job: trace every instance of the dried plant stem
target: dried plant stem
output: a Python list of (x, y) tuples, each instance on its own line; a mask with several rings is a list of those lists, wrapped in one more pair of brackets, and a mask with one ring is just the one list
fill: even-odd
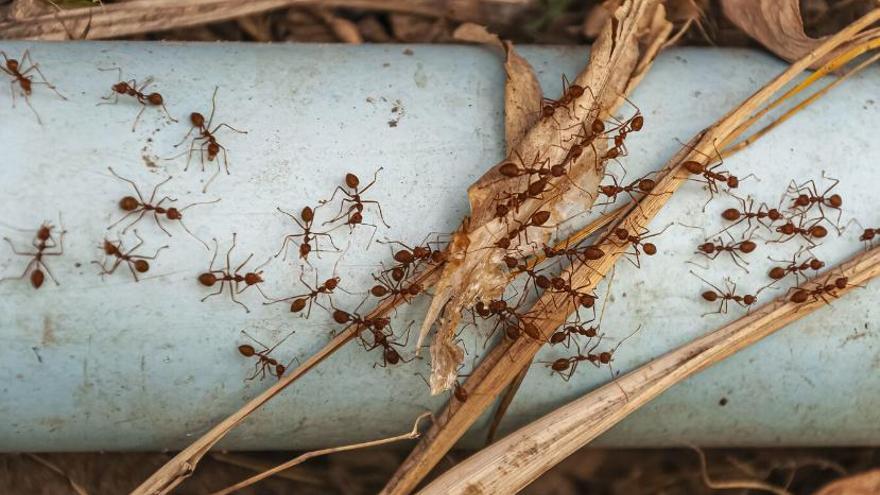
[[(382, 494), (403, 494), (411, 492), (445, 454), (539, 350), (545, 341), (521, 338), (513, 341), (503, 341), (490, 351), (464, 384), (470, 395), (468, 402), (449, 401), (446, 408), (385, 487)], [(813, 63), (856, 35), (862, 30), (880, 19), (880, 9), (875, 9), (832, 37), (801, 60), (794, 63), (786, 70), (726, 115), (710, 128), (694, 137), (686, 148), (679, 151), (661, 171), (655, 190), (663, 193), (643, 198), (617, 225), (637, 232), (655, 217), (677, 188), (687, 180), (689, 174), (679, 166), (686, 160), (695, 160), (704, 163), (714, 150), (717, 142), (725, 143), (734, 131), (742, 132), (745, 128), (739, 126), (761, 108), (775, 94)], [(607, 238), (604, 246), (608, 254), (599, 260), (572, 267), (564, 277), (571, 276), (571, 285), (592, 290), (623, 253)], [(529, 315), (535, 318), (545, 338), (561, 324), (572, 310), (569, 299), (556, 294), (544, 292)]]
[[(668, 353), (562, 407), (515, 432), (469, 458), (438, 478), (418, 494), (423, 495), (469, 493), (515, 493), (562, 460), (677, 383), (747, 347), (788, 324), (810, 314), (826, 304), (819, 300), (796, 304), (782, 296), (734, 322)], [(830, 272), (832, 277), (849, 276), (849, 285), (837, 293), (841, 296), (880, 275), (880, 246), (859, 255), (800, 287), (809, 288), (825, 284)]]
[(705, 485), (714, 490), (729, 490), (733, 489), (746, 490), (757, 490), (769, 492), (778, 495), (793, 495), (788, 490), (756, 480), (737, 480), (715, 481), (709, 478), (706, 458), (704, 453), (698, 446), (690, 446), (697, 454), (699, 458), (701, 470), (701, 477)]
[(62, 477), (66, 479), (72, 490), (78, 495), (88, 495), (88, 493), (82, 486), (77, 483), (59, 467), (53, 463), (35, 454), (25, 453), (24, 455), (47, 468)]
[[(246, 455), (223, 453), (212, 453), (211, 458), (219, 462), (243, 468), (257, 472), (262, 472), (271, 468), (268, 463), (258, 460)], [(313, 474), (301, 472), (300, 469), (292, 472), (288, 470), (277, 474), (277, 476), (288, 480), (320, 486), (326, 486), (326, 481)]]
[[(327, 345), (295, 369), (281, 377), (276, 383), (218, 424), (170, 460), (134, 490), (131, 494), (146, 495), (163, 494), (168, 493), (191, 474), (202, 457), (220, 440), (247, 417), (292, 383), (317, 365), (359, 334), (362, 329), (359, 325), (354, 324), (347, 327), (330, 341)], [(367, 317), (372, 318), (388, 315), (396, 307), (403, 303), (403, 299), (391, 298), (379, 304)], [(427, 287), (437, 281), (441, 265), (432, 267), (419, 274), (415, 281)]]
[(407, 433), (382, 439), (307, 452), (293, 459), (240, 482), (236, 484), (212, 493), (211, 495), (225, 495), (252, 485), (262, 480), (282, 472), (315, 457), (346, 451), (368, 448), (409, 439), (413, 439), (418, 438), (419, 434), (418, 428), (420, 421), (432, 413), (426, 412), (418, 417), (415, 422), (411, 431)]
[(534, 0), (413, 0), (406, 2), (395, 0), (253, 0), (246, 2), (235, 0), (132, 0), (110, 4), (65, 10), (55, 13), (4, 22), (0, 22), (0, 38), (9, 39), (66, 40), (71, 32), (82, 31), (88, 25), (87, 37), (91, 39), (111, 38), (191, 26), (227, 20), (293, 6), (309, 6), (338, 7), (397, 12), (434, 17), (440, 17), (463, 21), (484, 22), (491, 20), (491, 13), (498, 13), (507, 21), (534, 4)]

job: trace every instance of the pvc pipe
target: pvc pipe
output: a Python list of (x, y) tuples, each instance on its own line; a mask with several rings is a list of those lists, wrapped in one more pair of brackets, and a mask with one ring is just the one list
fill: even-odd
[[(44, 122), (42, 126), (19, 97), (15, 108), (1, 104), (0, 233), (24, 250), (34, 234), (9, 228), (35, 228), (46, 219), (65, 228), (64, 254), (46, 260), (60, 286), (49, 280), (37, 291), (26, 280), (0, 282), (0, 451), (152, 450), (180, 448), (267, 386), (269, 381), (245, 381), (254, 364), (237, 352), (245, 331), (267, 344), (296, 332), (272, 353), (281, 360), (306, 357), (321, 347), (337, 325), (317, 306), (308, 320), (291, 314), (285, 304), (265, 305), (253, 289), (240, 295), (250, 314), (223, 295), (199, 301), (212, 291), (195, 280), (209, 265), (212, 253), (171, 222), (169, 238), (147, 217), (137, 225), (147, 254), (168, 243), (137, 284), (124, 267), (101, 280), (95, 265), (108, 226), (122, 216), (117, 202), (131, 187), (110, 175), (108, 165), (148, 190), (171, 174), (161, 193), (178, 199), (177, 205), (222, 199), (185, 211), (187, 226), (203, 241), (219, 238), (221, 254), (238, 232), (233, 264), (254, 253), (250, 268), (266, 261), (264, 291), (276, 297), (298, 294), (301, 265), (294, 250), (286, 261), (272, 257), (293, 225), (276, 207), (294, 211), (327, 198), (349, 171), (366, 181), (383, 166), (369, 197), (380, 201), (389, 230), (368, 207), (365, 220), (380, 225), (375, 236), (417, 244), (430, 232), (450, 232), (468, 212), (465, 188), (503, 156), (503, 70), (496, 54), (478, 47), (207, 44), (4, 42), (1, 48), (13, 57), (28, 47), (44, 74), (69, 99), (65, 101), (38, 85), (29, 100)], [(688, 441), (705, 445), (854, 445), (880, 442), (878, 296), (876, 283), (845, 298), (671, 390), (601, 438), (600, 445), (662, 446)], [(617, 351), (613, 368), (623, 372), (738, 316), (742, 308), (732, 307), (727, 315), (699, 316), (715, 309), (698, 297), (706, 286), (687, 272), (692, 269), (720, 286), (726, 274), (750, 292), (767, 283), (768, 256), (790, 258), (797, 244), (758, 245), (746, 273), (721, 256), (705, 271), (686, 262), (709, 263), (693, 251), (706, 235), (723, 228), (718, 212), (738, 202), (721, 194), (703, 213), (706, 194), (695, 182), (676, 194), (651, 229), (679, 221), (705, 230), (674, 226), (656, 240), (661, 253), (636, 268), (619, 262), (603, 326), (612, 345), (642, 325)], [(379, 355), (349, 344), (236, 429), (221, 445), (233, 449), (300, 449), (372, 439), (407, 429), (418, 413), (440, 405), (444, 397), (430, 398), (419, 374), (427, 374), (427, 361), (374, 369)], [(775, 205), (791, 178), (821, 180), (821, 169), (842, 180), (836, 191), (844, 196), (843, 223), (853, 218), (876, 227), (874, 160), (880, 147), (872, 132), (880, 126), (875, 97), (880, 74), (870, 68), (723, 165), (745, 178), (739, 191)], [(739, 50), (671, 49), (662, 55), (632, 98), (645, 115), (645, 130), (628, 138), (627, 181), (654, 169), (688, 139), (784, 68), (781, 62), (759, 53)], [(323, 279), (338, 273), (342, 287), (358, 294), (334, 296), (334, 305), (351, 310), (359, 303), (390, 248), (371, 240), (371, 229), (361, 226), (349, 237), (346, 228), (333, 233), (344, 254), (326, 253), (308, 258)], [(585, 366), (566, 384), (538, 362), (528, 375), (504, 423), (510, 429), (609, 380), (608, 371)], [(217, 162), (201, 173), (197, 155), (188, 171), (176, 145), (187, 133), (189, 112), (209, 113), (214, 86), (219, 86), (214, 124), (225, 122), (248, 133), (218, 131), (218, 139), (228, 150), (230, 175), (220, 174), (204, 195), (201, 191)], [(116, 105), (95, 106), (117, 80), (113, 66), (141, 82), (150, 76), (177, 123), (169, 123), (156, 108), (147, 108), (134, 133), (130, 130), (139, 106), (123, 96)], [(550, 96), (560, 92), (560, 72), (573, 76), (586, 63), (584, 48), (522, 47)], [(833, 232), (814, 253), (831, 265), (860, 248), (855, 226), (839, 238)], [(0, 277), (19, 275), (28, 261), (0, 247)], [(393, 325), (400, 330), (423, 314), (426, 299), (399, 311)], [(472, 336), (465, 333), (471, 361), (485, 335)], [(485, 435), (484, 420), (464, 444), (476, 445)], [(545, 349), (537, 362), (565, 355), (557, 349)], [(319, 209), (319, 219), (329, 218), (338, 206)], [(315, 275), (307, 265), (304, 278), (312, 284)], [(775, 297), (780, 291), (767, 290), (760, 297)]]

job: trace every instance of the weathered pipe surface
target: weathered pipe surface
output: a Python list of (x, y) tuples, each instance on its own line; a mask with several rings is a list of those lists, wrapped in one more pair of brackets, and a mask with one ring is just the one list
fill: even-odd
[[(253, 288), (239, 295), (250, 314), (224, 294), (199, 301), (213, 290), (198, 284), (197, 276), (208, 269), (212, 254), (173, 222), (166, 222), (170, 239), (147, 216), (137, 226), (147, 255), (168, 244), (137, 284), (124, 266), (102, 280), (95, 265), (103, 238), (116, 239), (118, 228), (106, 229), (123, 215), (117, 203), (132, 188), (109, 174), (107, 166), (138, 183), (145, 194), (169, 175), (174, 177), (158, 193), (176, 198), (178, 206), (221, 198), (221, 202), (185, 210), (186, 226), (207, 243), (218, 237), (222, 256), (237, 231), (234, 265), (253, 252), (250, 268), (265, 262), (263, 290), (273, 298), (302, 293), (295, 245), (286, 261), (272, 257), (294, 225), (274, 208), (297, 211), (328, 197), (349, 171), (367, 181), (384, 166), (365, 198), (380, 200), (389, 230), (368, 206), (364, 221), (380, 225), (371, 245), (369, 227), (335, 230), (334, 241), (344, 253), (335, 269), (346, 290), (333, 298), (335, 306), (353, 310), (373, 283), (370, 273), (389, 261), (389, 247), (375, 242), (389, 237), (414, 246), (430, 232), (450, 232), (468, 211), (465, 188), (503, 155), (503, 71), (497, 55), (480, 47), (101, 43), (52, 44), (3, 42), (0, 48), (15, 57), (28, 47), (44, 74), (68, 100), (36, 84), (29, 100), (44, 122), (42, 127), (19, 95), (13, 109), (5, 86), (0, 107), (0, 234), (26, 250), (34, 233), (14, 230), (62, 220), (65, 254), (45, 258), (60, 287), (48, 278), (38, 291), (25, 280), (0, 282), (0, 451), (151, 450), (182, 447), (269, 384), (245, 379), (255, 368), (236, 348), (249, 342), (242, 329), (268, 345), (296, 330), (273, 354), (283, 363), (318, 350), (338, 326), (317, 305), (308, 320), (289, 313), (287, 304), (266, 305)], [(673, 389), (601, 438), (602, 445), (627, 446), (677, 445), (685, 441), (706, 445), (847, 445), (880, 443), (880, 369), (877, 298), (880, 285), (873, 283)], [(706, 230), (675, 225), (655, 240), (660, 253), (642, 259), (642, 269), (619, 262), (603, 326), (611, 345), (641, 326), (616, 352), (613, 370), (624, 372), (743, 313), (733, 305), (727, 315), (700, 316), (716, 308), (699, 298), (706, 285), (687, 272), (692, 269), (720, 287), (729, 275), (741, 291), (753, 292), (767, 283), (768, 256), (786, 260), (798, 249), (798, 241), (766, 245), (777, 234), (759, 230), (758, 250), (748, 256), (748, 274), (724, 255), (712, 263), (693, 252), (706, 236), (723, 228), (720, 212), (739, 203), (722, 193), (702, 212), (707, 193), (695, 182), (678, 191), (651, 229), (679, 222)], [(374, 368), (381, 355), (351, 344), (271, 402), (231, 434), (221, 446), (238, 449), (306, 448), (371, 439), (408, 430), (415, 416), (446, 398), (430, 398), (418, 373), (427, 374), (427, 361)], [(723, 165), (743, 178), (739, 191), (776, 206), (789, 181), (813, 179), (824, 189), (821, 171), (840, 179), (844, 223), (855, 217), (868, 227), (880, 224), (875, 202), (878, 115), (876, 97), (880, 74), (872, 67)], [(663, 55), (631, 99), (645, 115), (645, 129), (628, 137), (627, 183), (656, 167), (685, 141), (783, 69), (782, 62), (750, 51), (673, 49)], [(506, 419), (508, 428), (530, 420), (609, 379), (609, 370), (582, 366), (568, 384), (536, 361)], [(189, 146), (174, 147), (188, 131), (190, 111), (209, 115), (213, 87), (219, 87), (213, 125), (224, 122), (248, 134), (218, 130), (218, 141), (228, 149), (230, 175), (221, 172), (205, 194), (200, 191), (218, 164), (216, 160), (202, 173), (198, 153), (185, 173), (186, 156), (167, 160)], [(150, 77), (177, 123), (168, 123), (158, 108), (146, 108), (135, 132), (130, 129), (140, 106), (124, 95), (116, 105), (95, 106), (117, 81), (114, 66), (141, 82)], [(560, 72), (573, 76), (585, 63), (585, 48), (522, 48), (539, 73), (548, 96), (560, 93)], [(834, 229), (813, 252), (831, 265), (861, 248), (855, 223), (839, 239)], [(18, 276), (28, 261), (0, 244), (0, 276)], [(331, 276), (339, 254), (327, 252), (309, 258), (323, 279)], [(399, 311), (394, 323), (400, 331), (423, 313), (425, 300)], [(465, 331), (470, 362), (484, 340)], [(316, 228), (339, 210), (336, 202), (319, 210)], [(546, 348), (537, 361), (547, 361), (571, 352)], [(758, 295), (762, 301), (783, 293), (786, 283)], [(485, 420), (469, 441), (484, 438)], [(315, 273), (307, 266), (304, 279), (314, 284)]]

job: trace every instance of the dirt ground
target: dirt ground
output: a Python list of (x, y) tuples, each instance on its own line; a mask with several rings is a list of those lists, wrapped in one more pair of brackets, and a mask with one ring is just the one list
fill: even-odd
[[(746, 489), (714, 490), (710, 486), (738, 481), (760, 481), (785, 489), (792, 495), (811, 494), (830, 481), (880, 466), (880, 449), (847, 448), (843, 449), (718, 449), (706, 451), (709, 483), (702, 478), (698, 454), (690, 449), (622, 450), (583, 449), (540, 478), (522, 493), (533, 495), (570, 495), (581, 494), (610, 495), (637, 494), (694, 495), (716, 493), (746, 494), (767, 492)], [(353, 495), (377, 493), (407, 452), (399, 449), (344, 453), (317, 459), (239, 493), (268, 495), (294, 493), (305, 495), (349, 494)], [(170, 454), (104, 453), (82, 454), (40, 454), (39, 458), (52, 464), (91, 495), (126, 493), (170, 458)], [(267, 467), (294, 457), (297, 453), (220, 453), (206, 457), (193, 477), (182, 485), (176, 494), (206, 494), (255, 474), (254, 470), (241, 466)], [(25, 454), (0, 455), (0, 493), (39, 495), (76, 493), (66, 479)], [(456, 451), (448, 456), (443, 469), (466, 457), (468, 452)]]

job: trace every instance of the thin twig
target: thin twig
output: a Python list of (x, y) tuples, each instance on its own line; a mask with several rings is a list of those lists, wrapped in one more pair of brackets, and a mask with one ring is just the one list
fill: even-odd
[(88, 495), (88, 493), (82, 486), (77, 483), (67, 474), (63, 470), (53, 463), (35, 454), (29, 453), (24, 453), (24, 455), (54, 472), (65, 479), (77, 495)]
[(426, 417), (431, 416), (431, 412), (425, 412), (416, 419), (411, 431), (407, 433), (387, 438), (359, 443), (311, 451), (301, 455), (293, 459), (236, 484), (212, 493), (212, 495), (225, 495), (254, 484), (262, 480), (277, 474), (293, 467), (315, 457), (346, 451), (368, 448), (409, 439), (414, 439), (419, 437), (419, 433), (418, 429), (420, 421)]
[(746, 490), (760, 490), (765, 491), (779, 495), (793, 495), (788, 490), (756, 480), (737, 480), (715, 481), (711, 480), (708, 474), (706, 457), (703, 451), (698, 447), (693, 444), (688, 446), (697, 453), (700, 463), (700, 471), (701, 477), (705, 485), (710, 488), (716, 490), (731, 490), (735, 489)]

